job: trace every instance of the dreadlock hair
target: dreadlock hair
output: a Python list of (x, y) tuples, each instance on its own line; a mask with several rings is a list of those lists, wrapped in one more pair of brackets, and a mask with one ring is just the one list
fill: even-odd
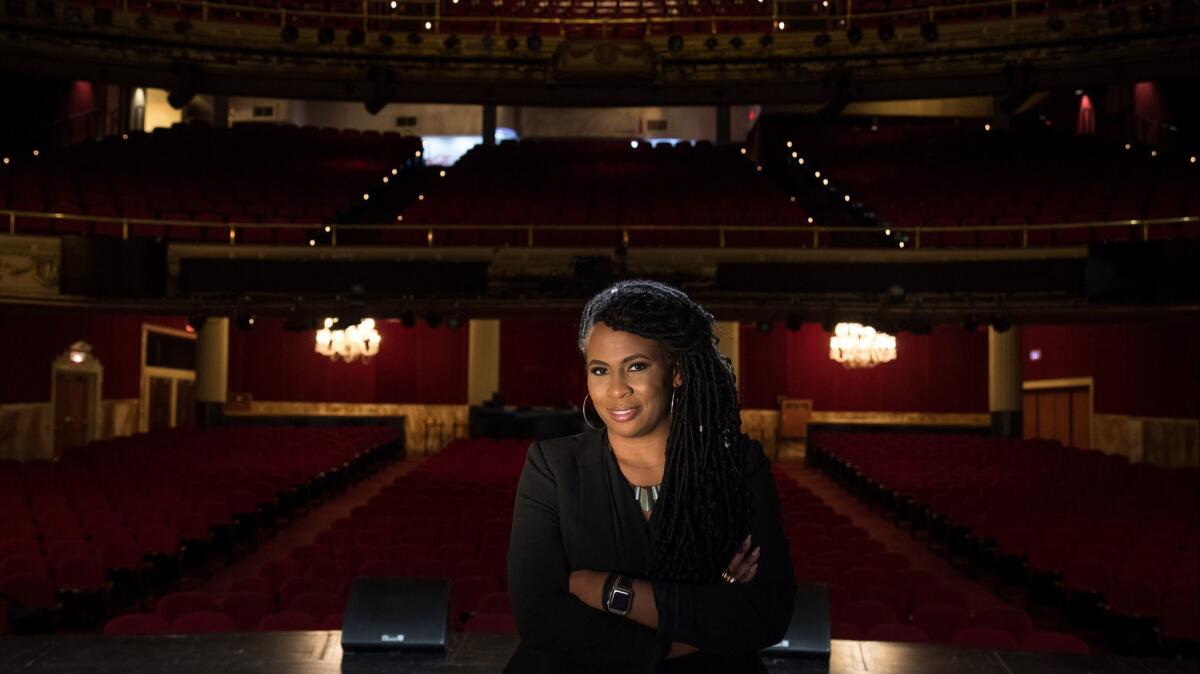
[(625, 280), (613, 284), (593, 297), (583, 311), (578, 334), (579, 351), (586, 356), (586, 340), (595, 322), (657, 341), (681, 374), (682, 385), (677, 388), (667, 444), (664, 475), (651, 524), (658, 544), (653, 551), (650, 572), (651, 578), (700, 583), (716, 582), (750, 529), (750, 498), (743, 482), (743, 460), (740, 445), (740, 408), (731, 361), (718, 351), (713, 316), (678, 288), (653, 280)]

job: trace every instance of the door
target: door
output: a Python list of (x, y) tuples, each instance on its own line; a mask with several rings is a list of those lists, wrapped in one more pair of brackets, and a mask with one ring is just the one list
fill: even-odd
[(54, 448), (55, 456), (60, 456), (62, 448), (86, 445), (88, 437), (89, 401), (89, 392), (90, 376), (86, 374), (60, 371), (55, 374), (55, 389)]
[(152, 377), (149, 380), (148, 422), (148, 432), (170, 429), (172, 408), (172, 380), (168, 378)]
[(1090, 447), (1091, 406), (1089, 389), (1085, 387), (1025, 390), (1023, 402), (1023, 425), (1025, 438), (1056, 439), (1064, 445), (1086, 449)]
[(176, 379), (175, 428), (194, 429), (195, 421), (195, 411), (194, 382), (190, 380)]

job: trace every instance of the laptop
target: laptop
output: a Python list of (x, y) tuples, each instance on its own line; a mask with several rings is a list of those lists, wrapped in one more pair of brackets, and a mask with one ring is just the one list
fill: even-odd
[(437, 578), (359, 577), (352, 581), (344, 614), (342, 629), (342, 649), (347, 652), (362, 651), (402, 650), (445, 651), (447, 646), (451, 597), (451, 583), (449, 579)]
[(830, 655), (830, 613), (827, 587), (823, 584), (814, 583), (798, 585), (795, 597), (792, 619), (782, 640), (776, 644), (760, 651), (763, 655), (828, 659)]

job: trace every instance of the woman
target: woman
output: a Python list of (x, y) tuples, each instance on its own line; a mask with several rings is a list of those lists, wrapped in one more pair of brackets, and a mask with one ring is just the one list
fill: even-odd
[(755, 652), (780, 641), (790, 621), (795, 585), (770, 465), (758, 443), (741, 434), (739, 406), (730, 362), (717, 350), (713, 316), (676, 288), (650, 280), (618, 282), (596, 295), (586, 306), (579, 328), (579, 347), (586, 363), (588, 392), (595, 411), (583, 408), (591, 432), (531, 444), (518, 488), (508, 562), (510, 593), (521, 642), (505, 672), (765, 672)]

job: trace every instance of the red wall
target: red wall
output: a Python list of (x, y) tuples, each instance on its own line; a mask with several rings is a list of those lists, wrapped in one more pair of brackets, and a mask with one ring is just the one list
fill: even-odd
[(229, 392), (249, 392), (257, 400), (323, 402), (467, 404), (468, 330), (466, 326), (453, 330), (443, 325), (432, 329), (420, 320), (414, 328), (405, 328), (398, 322), (380, 321), (377, 326), (381, 336), (380, 352), (369, 363), (334, 361), (315, 352), (315, 331), (284, 332), (282, 320), (262, 318), (251, 329), (244, 331), (230, 327)]
[(829, 359), (829, 335), (819, 325), (805, 324), (799, 331), (789, 332), (782, 323), (776, 323), (772, 332), (764, 334), (753, 324), (742, 324), (740, 335), (740, 391), (744, 408), (778, 408), (777, 396), (811, 399), (816, 410), (833, 411), (899, 411), (974, 413), (987, 412), (987, 330), (968, 332), (957, 326), (941, 326), (925, 337), (902, 333), (896, 337), (898, 357), (895, 361), (872, 368), (857, 370), (848, 369)]
[(183, 329), (186, 321), (181, 317), (109, 313), (75, 309), (41, 310), (6, 308), (0, 311), (0, 388), (0, 403), (48, 402), (50, 398), (52, 362), (75, 341), (82, 340), (93, 345), (93, 353), (104, 367), (102, 396), (107, 399), (139, 398), (141, 331), (143, 323)]
[[(1022, 336), (1025, 380), (1085, 377), (1094, 377), (1094, 412), (1101, 413), (1186, 418), (1200, 418), (1200, 321), (1146, 324), (1058, 325), (1025, 326)], [(1041, 350), (1041, 361), (1031, 361), (1028, 356), (1033, 349)]]
[(577, 348), (577, 319), (548, 319), (514, 318), (501, 320), (500, 371), (500, 388), (507, 405), (542, 405), (560, 407), (581, 405), (587, 391), (584, 361)]

